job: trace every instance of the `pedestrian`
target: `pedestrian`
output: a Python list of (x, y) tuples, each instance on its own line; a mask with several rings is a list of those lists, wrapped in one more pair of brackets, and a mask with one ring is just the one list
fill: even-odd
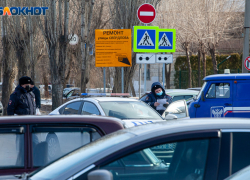
[(31, 81), (31, 86), (30, 86), (33, 90), (33, 92), (35, 96), (36, 108), (39, 108), (40, 110), (41, 106), (41, 101), (40, 90), (35, 86), (33, 81)]
[(166, 94), (164, 89), (160, 82), (154, 82), (151, 87), (151, 91), (147, 96), (145, 100), (145, 102), (151, 106), (153, 108), (161, 115), (163, 114), (163, 113), (166, 109), (169, 104), (172, 103), (172, 97)]
[(13, 114), (22, 115), (35, 115), (36, 111), (35, 95), (34, 94), (32, 91), (32, 88), (30, 87), (31, 83), (31, 78), (27, 76), (24, 76), (19, 79), (19, 85), (16, 87), (14, 92), (10, 95), (10, 97), (7, 109), (7, 114), (10, 115), (15, 115)]

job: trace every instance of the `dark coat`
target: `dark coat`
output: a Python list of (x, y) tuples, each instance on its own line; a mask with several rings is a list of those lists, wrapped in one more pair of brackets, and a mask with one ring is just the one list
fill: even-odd
[(7, 109), (7, 114), (10, 115), (15, 115), (13, 114), (22, 115), (35, 115), (36, 113), (35, 95), (34, 94), (31, 88), (31, 91), (27, 92), (26, 89), (25, 89), (19, 85), (15, 88), (15, 90), (10, 96), (9, 103)]
[(37, 108), (41, 108), (41, 103), (40, 90), (35, 86), (31, 89), (33, 89), (33, 93), (35, 94), (35, 98), (36, 106)]
[[(154, 105), (155, 102), (157, 102), (157, 99), (166, 99), (169, 104), (172, 103), (172, 97), (166, 94), (164, 89), (163, 86), (158, 82), (154, 82), (156, 83), (153, 83), (151, 87), (151, 91), (147, 96), (145, 102), (148, 104), (153, 108), (161, 115), (163, 114), (164, 110), (156, 110), (156, 107)], [(153, 87), (157, 85), (161, 86), (163, 92), (161, 96), (157, 96), (154, 91), (153, 88)]]

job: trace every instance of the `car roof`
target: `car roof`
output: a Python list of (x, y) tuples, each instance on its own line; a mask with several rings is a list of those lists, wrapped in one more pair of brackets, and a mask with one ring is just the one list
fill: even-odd
[(188, 90), (184, 89), (186, 90), (179, 90), (167, 92), (165, 93), (171, 96), (178, 95), (196, 95), (200, 92), (198, 91), (192, 90)]
[(121, 129), (124, 129), (124, 125), (125, 123), (121, 120), (117, 118), (111, 117), (92, 115), (55, 115), (51, 116), (47, 115), (48, 116), (19, 116), (1, 117), (0, 120), (0, 125), (14, 125), (19, 124), (17, 125), (24, 124), (73, 124), (80, 124), (82, 123), (91, 125), (99, 127), (102, 130), (107, 134)]
[(100, 97), (94, 96), (92, 97), (80, 98), (74, 99), (75, 101), (78, 100), (93, 100), (93, 99), (97, 101), (139, 101), (137, 100), (132, 98), (114, 97)]
[(203, 80), (207, 81), (216, 80), (230, 80), (245, 79), (250, 79), (250, 74), (246, 73), (240, 73), (242, 74), (235, 73), (231, 73), (233, 74), (221, 74), (211, 75), (204, 78)]
[(206, 130), (209, 129), (250, 129), (250, 119), (244, 118), (245, 119), (223, 118), (204, 118), (202, 119), (198, 118), (194, 118), (196, 119), (184, 120), (175, 120), (165, 121), (153, 123), (149, 125), (148, 124), (141, 126), (134, 127), (124, 130), (128, 132), (138, 135), (138, 136), (152, 132), (159, 132), (161, 131), (166, 134), (179, 132), (184, 131)]
[[(221, 130), (219, 129), (225, 130), (225, 132), (235, 131), (239, 128), (241, 133), (243, 129), (250, 129), (250, 119), (241, 119), (219, 118), (208, 119), (202, 119), (180, 120), (175, 120), (159, 122), (138, 126), (118, 131), (106, 136), (79, 149), (74, 151), (41, 170), (42, 173), (50, 171), (48, 170), (48, 166), (49, 167), (53, 168), (58, 167), (65, 163), (70, 161), (69, 165), (64, 165), (68, 168), (67, 171), (71, 173), (58, 174), (58, 179), (66, 175), (69, 176), (75, 175), (78, 172), (84, 168), (90, 167), (90, 165), (99, 160), (105, 158), (111, 154), (125, 148), (130, 147), (134, 144), (147, 141), (148, 139), (152, 139), (169, 134), (172, 134), (186, 132), (192, 132), (206, 130)], [(110, 139), (114, 140), (114, 137), (121, 139), (121, 141), (117, 140), (113, 145), (108, 142), (108, 146), (104, 148), (106, 149), (102, 149), (102, 154), (97, 151), (92, 156), (88, 156), (81, 152), (89, 151), (93, 148), (96, 148), (98, 142), (100, 146), (105, 143)], [(230, 131), (226, 131), (226, 129), (231, 129)], [(217, 135), (220, 136), (220, 134)]]

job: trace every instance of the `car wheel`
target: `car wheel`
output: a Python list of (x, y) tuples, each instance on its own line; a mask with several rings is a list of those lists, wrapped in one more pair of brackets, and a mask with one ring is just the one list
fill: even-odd
[(53, 133), (49, 133), (46, 138), (46, 142), (48, 143), (48, 160), (51, 161), (55, 159), (60, 156), (60, 146), (59, 141), (57, 135)]

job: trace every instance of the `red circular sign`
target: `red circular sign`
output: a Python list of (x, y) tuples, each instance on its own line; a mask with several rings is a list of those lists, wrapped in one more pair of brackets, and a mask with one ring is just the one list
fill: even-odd
[(137, 12), (137, 16), (139, 20), (143, 23), (148, 24), (154, 21), (156, 14), (156, 12), (154, 6), (150, 5), (152, 4), (147, 4), (147, 3), (142, 5), (138, 8)]
[(244, 65), (247, 70), (250, 70), (250, 56), (246, 58), (244, 62)]

